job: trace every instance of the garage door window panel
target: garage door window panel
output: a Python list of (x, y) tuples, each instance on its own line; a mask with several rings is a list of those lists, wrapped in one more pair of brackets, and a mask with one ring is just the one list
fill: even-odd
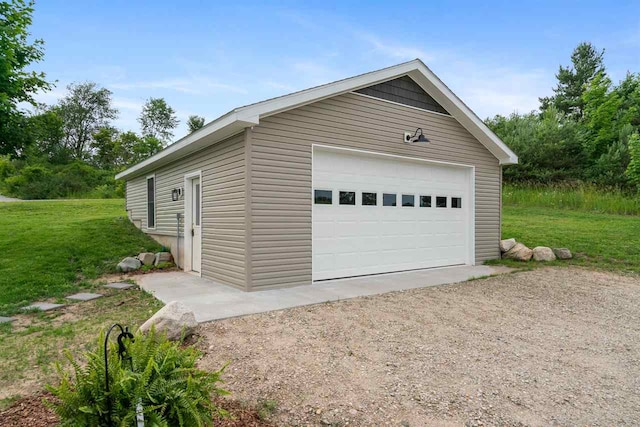
[(320, 204), (331, 205), (332, 203), (332, 191), (330, 190), (315, 190), (314, 193), (314, 200), (315, 204)]
[(377, 193), (371, 192), (362, 192), (362, 196), (361, 200), (362, 206), (377, 206)]
[(454, 208), (458, 208), (458, 209), (462, 208), (462, 198), (458, 197), (452, 197), (451, 207)]
[(415, 205), (415, 199), (414, 195), (409, 195), (403, 194), (402, 197), (402, 206), (405, 207), (414, 207)]
[(383, 206), (397, 206), (397, 195), (392, 193), (384, 193), (383, 196)]
[(420, 207), (431, 207), (431, 196), (420, 196)]
[(356, 193), (351, 191), (340, 191), (339, 194), (339, 204), (342, 205), (353, 205), (353, 207), (356, 203)]
[(436, 199), (436, 207), (439, 208), (446, 208), (447, 206), (447, 197), (443, 196), (437, 196)]

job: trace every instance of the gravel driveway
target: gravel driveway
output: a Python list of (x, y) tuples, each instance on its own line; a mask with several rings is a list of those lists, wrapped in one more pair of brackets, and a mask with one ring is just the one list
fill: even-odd
[(265, 399), (278, 402), (271, 419), (278, 425), (535, 425), (640, 425), (640, 279), (578, 269), (548, 268), (433, 288), (425, 288), (225, 320), (201, 326), (201, 346), (207, 354), (200, 364), (212, 369), (231, 361), (224, 376), (234, 398), (255, 404)]

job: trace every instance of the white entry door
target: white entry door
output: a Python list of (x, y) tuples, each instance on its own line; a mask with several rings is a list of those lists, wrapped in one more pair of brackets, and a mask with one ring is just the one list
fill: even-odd
[(332, 150), (315, 147), (313, 157), (313, 192), (312, 196), (313, 230), (313, 279), (318, 280), (473, 263), (472, 213), (471, 168), (432, 163), (390, 156), (344, 150)]
[(191, 201), (192, 205), (191, 210), (191, 216), (190, 220), (192, 237), (191, 242), (191, 270), (197, 272), (201, 272), (201, 192), (200, 178), (195, 178), (191, 180)]

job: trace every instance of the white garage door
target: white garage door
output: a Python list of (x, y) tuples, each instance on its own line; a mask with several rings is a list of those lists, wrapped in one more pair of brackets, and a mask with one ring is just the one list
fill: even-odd
[(472, 231), (471, 168), (459, 167), (347, 150), (328, 150), (315, 147), (313, 161), (313, 279), (317, 280), (472, 263)]

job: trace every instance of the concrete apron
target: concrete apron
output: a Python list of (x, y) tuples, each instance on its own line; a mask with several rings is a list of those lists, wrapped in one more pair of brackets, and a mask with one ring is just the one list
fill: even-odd
[(463, 282), (472, 278), (499, 274), (511, 270), (504, 267), (479, 265), (447, 267), (344, 279), (340, 279), (315, 282), (311, 285), (261, 291), (247, 292), (184, 272), (152, 273), (138, 276), (138, 285), (166, 304), (172, 301), (180, 301), (194, 311), (197, 322), (203, 322), (294, 307), (410, 289)]

